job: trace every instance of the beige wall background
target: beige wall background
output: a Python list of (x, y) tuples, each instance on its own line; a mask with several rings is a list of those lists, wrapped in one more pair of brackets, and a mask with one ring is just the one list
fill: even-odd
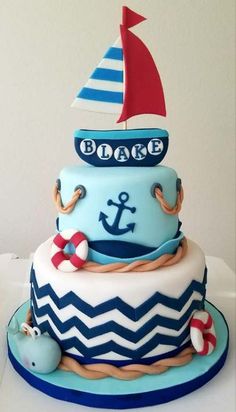
[(121, 14), (121, 7), (123, 3), (149, 18), (134, 30), (148, 46), (158, 65), (165, 91), (168, 114), (166, 119), (150, 116), (137, 117), (129, 121), (129, 127), (163, 127), (170, 131), (170, 147), (164, 163), (176, 169), (183, 182), (185, 190), (185, 200), (181, 218), (186, 235), (197, 241), (207, 254), (222, 257), (232, 268), (235, 255), (235, 34), (235, 0), (129, 0), (125, 2), (117, 0), (0, 0), (0, 144), (0, 252), (14, 252), (20, 256), (26, 256), (55, 231), (56, 212), (51, 200), (51, 189), (62, 167), (79, 162), (73, 146), (73, 131), (77, 128), (115, 128), (115, 116), (84, 112), (69, 108), (72, 100), (106, 50), (117, 37)]

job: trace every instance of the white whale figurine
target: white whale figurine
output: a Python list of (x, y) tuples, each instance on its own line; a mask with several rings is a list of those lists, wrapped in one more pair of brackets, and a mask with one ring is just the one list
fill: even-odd
[[(41, 334), (39, 328), (30, 326), (26, 323), (22, 323), (20, 328), (18, 322), (16, 318), (14, 317), (11, 322), (11, 326), (8, 326), (8, 333), (14, 335), (14, 338), (20, 358), (24, 366), (28, 369), (34, 372), (43, 374), (47, 374), (53, 372), (58, 366), (61, 360), (62, 353), (59, 344), (53, 339), (49, 336), (45, 334)], [(23, 329), (30, 333), (27, 335), (21, 331)]]

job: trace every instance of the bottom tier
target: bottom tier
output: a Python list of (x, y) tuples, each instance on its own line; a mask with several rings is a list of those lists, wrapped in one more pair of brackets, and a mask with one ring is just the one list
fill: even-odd
[[(227, 355), (228, 345), (228, 330), (227, 325), (223, 316), (214, 306), (206, 301), (206, 309), (211, 315), (214, 321), (217, 335), (217, 345), (213, 353), (207, 357), (203, 356), (195, 355), (190, 363), (184, 366), (172, 368), (160, 375), (149, 376), (147, 375), (135, 380), (127, 381), (122, 381), (112, 378), (108, 378), (93, 381), (82, 378), (74, 373), (57, 370), (55, 372), (45, 375), (35, 373), (26, 369), (19, 356), (14, 335), (8, 334), (8, 343), (9, 357), (14, 368), (30, 385), (52, 397), (62, 400), (89, 406), (116, 409), (134, 408), (165, 403), (185, 395), (197, 389), (202, 386), (215, 376), (223, 366)], [(25, 320), (26, 314), (29, 304), (26, 303), (16, 311), (14, 318), (17, 318), (19, 324)], [(10, 325), (14, 323), (12, 318)]]
[(119, 366), (137, 362), (147, 364), (166, 357), (173, 356), (189, 345), (189, 322), (194, 311), (204, 308), (206, 277), (205, 259), (202, 250), (194, 243), (188, 240), (188, 250), (185, 256), (175, 265), (148, 272), (114, 273), (93, 273), (83, 270), (71, 273), (64, 273), (56, 269), (52, 264), (50, 258), (51, 238), (39, 247), (35, 254), (31, 274), (31, 309), (34, 326), (38, 326), (42, 332), (48, 332), (60, 345), (63, 351), (83, 363), (105, 362)]

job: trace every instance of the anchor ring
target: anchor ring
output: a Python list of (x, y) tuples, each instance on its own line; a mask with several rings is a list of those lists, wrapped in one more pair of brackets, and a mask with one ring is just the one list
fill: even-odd
[(119, 201), (122, 203), (126, 203), (128, 201), (129, 197), (128, 193), (126, 192), (121, 192), (118, 197)]

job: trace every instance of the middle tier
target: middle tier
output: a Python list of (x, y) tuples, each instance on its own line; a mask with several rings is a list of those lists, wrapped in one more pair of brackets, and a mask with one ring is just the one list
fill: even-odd
[(172, 209), (176, 205), (178, 193), (180, 189), (180, 180), (173, 169), (163, 166), (149, 167), (97, 168), (90, 166), (71, 166), (63, 169), (60, 174), (58, 184), (63, 205), (67, 204), (71, 199), (75, 190), (80, 186), (82, 195), (71, 212), (67, 214), (59, 213), (58, 224), (58, 230), (61, 231), (69, 228), (73, 228), (84, 233), (89, 242), (89, 259), (103, 264), (117, 262), (124, 262), (129, 263), (136, 260), (143, 259), (154, 260), (166, 253), (174, 253), (184, 235), (179, 230), (180, 225), (177, 213), (169, 214), (162, 206), (155, 194), (158, 188), (164, 199)]

